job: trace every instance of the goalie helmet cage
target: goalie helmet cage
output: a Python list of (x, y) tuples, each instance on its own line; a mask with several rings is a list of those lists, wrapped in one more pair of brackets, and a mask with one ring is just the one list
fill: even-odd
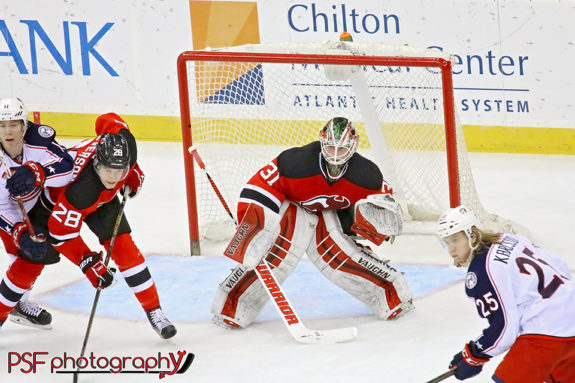
[(178, 75), (191, 250), (193, 255), (200, 253), (200, 238), (222, 239), (231, 237), (235, 227), (187, 150), (193, 143), (206, 163), (206, 168), (232, 209), (236, 206), (240, 191), (249, 178), (286, 148), (304, 145), (318, 139), (320, 130), (330, 118), (340, 116), (350, 119), (360, 135), (359, 153), (371, 159), (379, 166), (403, 208), (406, 231), (434, 233), (435, 222), (445, 209), (464, 203), (474, 211), (484, 225), (493, 230), (508, 222), (486, 212), (479, 201), (468, 160), (463, 133), (455, 110), (450, 57), (440, 52), (403, 46), (396, 47), (348, 42), (262, 44), (183, 52), (178, 59)]

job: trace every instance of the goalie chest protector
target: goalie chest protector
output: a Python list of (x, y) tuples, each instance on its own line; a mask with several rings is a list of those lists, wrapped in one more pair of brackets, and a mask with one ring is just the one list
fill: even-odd
[(320, 141), (316, 141), (302, 147), (291, 148), (281, 153), (277, 158), (277, 163), (280, 178), (277, 182), (277, 189), (284, 195), (286, 199), (299, 204), (307, 210), (317, 212), (328, 209), (345, 209), (351, 207), (359, 200), (371, 194), (378, 193), (390, 188), (384, 181), (379, 168), (372, 162), (356, 152), (348, 162), (344, 174), (338, 179), (334, 181), (328, 177), (325, 162), (322, 157)]

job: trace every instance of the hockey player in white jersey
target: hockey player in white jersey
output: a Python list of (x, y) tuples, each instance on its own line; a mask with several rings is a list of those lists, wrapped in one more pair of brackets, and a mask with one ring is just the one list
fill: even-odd
[(471, 210), (462, 205), (446, 212), (438, 221), (437, 232), (453, 259), (454, 264), (459, 267), (468, 267), (465, 283), (466, 294), (474, 303), (480, 317), (488, 319), (489, 325), (478, 338), (467, 343), (461, 352), (455, 355), (450, 364), (449, 369), (457, 368), (455, 377), (461, 381), (480, 373), (484, 364), (493, 357), (509, 351), (491, 378), (496, 382), (512, 383), (541, 382), (575, 383), (575, 285), (565, 262), (521, 236), (505, 233), (490, 233), (478, 229), (479, 222)]
[[(27, 300), (27, 295), (45, 265), (59, 261), (58, 253), (45, 241), (38, 241), (43, 230), (47, 234), (47, 220), (50, 213), (44, 213), (39, 197), (45, 186), (64, 186), (72, 179), (73, 160), (64, 148), (55, 141), (55, 131), (49, 126), (36, 124), (27, 120), (28, 113), (22, 101), (16, 98), (0, 99), (0, 156), (1, 162), (0, 175), (0, 236), (6, 252), (10, 258), (8, 269), (0, 282), (0, 328), (10, 313), (10, 319), (15, 322), (45, 329), (51, 329), (51, 315), (36, 304)], [(26, 223), (19, 204), (23, 207), (33, 226), (32, 232)]]

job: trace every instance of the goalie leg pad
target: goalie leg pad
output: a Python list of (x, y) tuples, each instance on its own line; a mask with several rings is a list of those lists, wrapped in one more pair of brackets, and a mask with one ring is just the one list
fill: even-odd
[(358, 245), (348, 236), (344, 234), (335, 211), (324, 211), (318, 223), (314, 239), (310, 244), (307, 251), (308, 259), (331, 281), (370, 307), (379, 319), (392, 319), (413, 309), (412, 301), (413, 297), (403, 274), (378, 257), (369, 250)]
[[(264, 287), (258, 280), (256, 273), (245, 265), (242, 264), (233, 269), (231, 274), (221, 283), (217, 291), (211, 310), (214, 315), (214, 322), (223, 327), (229, 328), (240, 327), (244, 328), (250, 325), (268, 301), (268, 296)], [(318, 217), (291, 203), (285, 203), (280, 211), (281, 217), (279, 232), (265, 258), (270, 265), (278, 282), (282, 284), (296, 267), (305, 251), (314, 233)]]

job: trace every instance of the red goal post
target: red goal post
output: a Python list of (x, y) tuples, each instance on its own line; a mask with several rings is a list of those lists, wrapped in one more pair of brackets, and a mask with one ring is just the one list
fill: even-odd
[(448, 207), (466, 203), (484, 220), (494, 220), (480, 205), (469, 165), (463, 135), (454, 106), (452, 68), (449, 56), (435, 51), (405, 47), (386, 47), (379, 44), (337, 43), (314, 43), (270, 45), (250, 45), (209, 50), (183, 52), (178, 58), (178, 77), (190, 237), (192, 254), (200, 254), (199, 238), (212, 236), (215, 228), (215, 237), (221, 237), (222, 227), (229, 226), (230, 221), (211, 190), (194, 164), (187, 150), (193, 144), (197, 147), (213, 177), (233, 210), (241, 189), (249, 177), (287, 147), (303, 145), (317, 139), (319, 130), (328, 119), (340, 115), (352, 120), (361, 137), (360, 153), (370, 158), (379, 165), (386, 180), (390, 182), (402, 205), (407, 222), (426, 222), (434, 224), (440, 213)]

